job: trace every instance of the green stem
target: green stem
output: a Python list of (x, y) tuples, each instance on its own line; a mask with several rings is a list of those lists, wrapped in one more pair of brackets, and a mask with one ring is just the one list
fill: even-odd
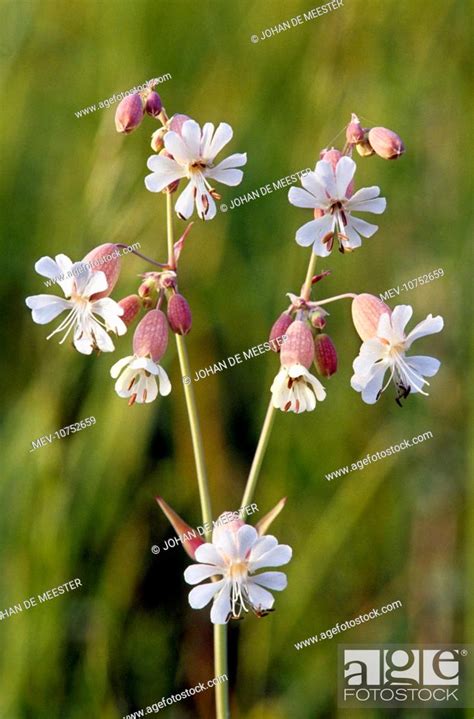
[[(241, 506), (247, 506), (253, 499), (262, 464), (268, 445), (276, 413), (276, 409), (273, 407), (272, 400), (270, 400), (264, 421), (246, 485), (242, 501)], [(304, 299), (309, 300), (311, 292), (312, 282), (312, 278), (314, 274), (317, 257), (312, 251), (305, 278), (302, 290), (302, 295)]]
[[(192, 381), (188, 384), (183, 383), (187, 411), (189, 420), (199, 491), (203, 521), (206, 528), (206, 540), (211, 541), (212, 514), (211, 503), (199, 419)], [(227, 650), (227, 625), (214, 625), (214, 664), (215, 676), (228, 675)], [(228, 682), (223, 682), (216, 685), (215, 689), (216, 705), (216, 719), (230, 719), (229, 708)], [(181, 377), (190, 377), (191, 370), (184, 336), (175, 335), (180, 366)], [(174, 243), (173, 226), (173, 215), (171, 195), (167, 192), (167, 235), (168, 257), (169, 264), (173, 263), (173, 247)]]
[[(215, 677), (224, 675), (228, 676), (227, 655), (227, 625), (220, 625), (216, 624), (214, 627), (214, 665)], [(216, 713), (217, 719), (230, 719), (228, 681), (218, 683), (215, 687)]]
[(271, 400), (270, 400), (256, 450), (251, 467), (242, 501), (241, 506), (245, 507), (251, 503), (253, 498), (260, 471), (266, 451), (270, 437), (276, 413)]

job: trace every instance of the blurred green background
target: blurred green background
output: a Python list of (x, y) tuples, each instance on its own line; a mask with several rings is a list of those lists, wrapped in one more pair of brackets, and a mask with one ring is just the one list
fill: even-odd
[[(241, 187), (222, 187), (223, 203), (313, 164), (355, 111), (369, 124), (392, 127), (403, 137), (408, 151), (397, 163), (358, 158), (357, 186), (379, 184), (389, 203), (376, 235), (350, 256), (336, 253), (318, 264), (333, 274), (317, 287), (321, 297), (347, 291), (380, 292), (441, 267), (445, 277), (400, 296), (414, 307), (415, 322), (431, 313), (445, 316), (445, 332), (419, 343), (418, 350), (443, 360), (429, 397), (412, 396), (400, 410), (388, 391), (375, 407), (366, 406), (350, 387), (351, 365), (360, 345), (351, 324), (349, 303), (334, 304), (327, 328), (339, 350), (340, 370), (326, 384), (329, 397), (312, 413), (300, 416), (278, 414), (256, 495), (262, 515), (284, 495), (289, 501), (271, 531), (294, 548), (287, 591), (277, 596), (277, 612), (262, 620), (249, 617), (230, 630), (230, 690), (235, 719), (319, 719), (360, 714), (336, 709), (337, 643), (469, 642), (474, 637), (474, 496), (467, 450), (472, 238), (469, 226), (471, 149), (469, 21), (473, 3), (458, 1), (345, 0), (341, 9), (254, 44), (249, 37), (314, 7), (309, 0), (77, 2), (2, 2), (0, 53), (3, 108), (1, 115), (2, 297), (1, 345), (3, 350), (2, 477), (0, 488), (0, 610), (77, 577), (84, 588), (0, 622), (0, 719), (115, 719), (214, 676), (209, 611), (191, 611), (182, 574), (189, 561), (180, 548), (154, 557), (149, 548), (174, 535), (153, 499), (160, 493), (191, 525), (201, 521), (182, 387), (174, 342), (163, 363), (173, 382), (173, 394), (151, 405), (130, 407), (114, 393), (109, 366), (129, 352), (131, 335), (116, 340), (117, 353), (90, 359), (45, 338), (48, 328), (34, 325), (23, 297), (46, 290), (32, 266), (38, 257), (64, 252), (77, 261), (100, 242), (141, 242), (142, 251), (160, 260), (166, 254), (164, 197), (146, 192), (143, 181), (154, 122), (150, 118), (129, 138), (114, 132), (114, 107), (77, 118), (74, 112), (166, 72), (173, 78), (158, 88), (169, 114), (183, 111), (201, 122), (230, 122), (235, 137), (225, 151), (249, 153)], [(294, 242), (295, 231), (311, 214), (290, 206), (284, 189), (194, 226), (182, 258), (180, 288), (192, 305), (194, 324), (188, 345), (194, 371), (262, 342), (286, 302), (285, 292), (300, 290), (309, 254)], [(238, 507), (278, 361), (269, 353), (195, 384), (211, 481), (214, 515)], [(329, 483), (324, 474), (426, 430), (434, 433), (431, 441)], [(404, 608), (297, 653), (293, 643), (397, 599)], [(165, 709), (171, 719), (213, 717), (213, 691)], [(97, 425), (30, 454), (31, 441), (93, 414)], [(114, 298), (134, 292), (145, 263), (128, 255)], [(402, 716), (454, 716), (454, 712), (412, 710)], [(380, 716), (383, 710), (364, 710), (364, 719)]]

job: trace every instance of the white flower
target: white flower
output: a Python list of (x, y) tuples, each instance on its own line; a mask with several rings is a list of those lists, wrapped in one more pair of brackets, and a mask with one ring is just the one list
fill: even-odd
[[(148, 403), (155, 400), (159, 392), (161, 396), (167, 396), (171, 391), (171, 384), (165, 370), (150, 358), (133, 355), (121, 359), (113, 365), (110, 371), (112, 378), (118, 378), (115, 384), (115, 390), (120, 397), (130, 398), (129, 404), (137, 403)], [(159, 389), (156, 379), (158, 379)]]
[(280, 370), (275, 378), (271, 387), (273, 407), (286, 412), (291, 411), (298, 413), (315, 410), (316, 405), (316, 399), (322, 401), (326, 398), (326, 393), (324, 388), (320, 381), (316, 378), (302, 365), (297, 363), (289, 367), (282, 366)]
[[(430, 384), (423, 378), (434, 376), (441, 365), (437, 359), (427, 356), (418, 356), (406, 357), (405, 353), (418, 338), (442, 331), (444, 321), (440, 316), (434, 317), (430, 315), (414, 327), (409, 334), (405, 336), (405, 328), (413, 313), (412, 307), (407, 305), (396, 306), (391, 315), (385, 313), (380, 316), (376, 336), (363, 342), (359, 355), (353, 362), (354, 375), (351, 379), (351, 387), (362, 394), (362, 399), (369, 404), (374, 404), (393, 378), (398, 391), (396, 400), (400, 405), (400, 399), (407, 397), (409, 393), (419, 393), (427, 395), (422, 386)], [(388, 381), (383, 385), (387, 370), (391, 372)]]
[(159, 192), (175, 181), (184, 178), (189, 178), (189, 183), (179, 197), (175, 206), (176, 213), (183, 219), (191, 217), (195, 203), (200, 219), (209, 220), (215, 217), (216, 213), (215, 199), (221, 199), (209, 182), (209, 178), (230, 186), (237, 186), (242, 180), (243, 172), (235, 168), (245, 165), (247, 159), (246, 154), (234, 154), (214, 166), (214, 158), (231, 139), (233, 135), (232, 127), (225, 123), (220, 123), (215, 132), (213, 123), (206, 123), (201, 130), (199, 124), (193, 120), (187, 120), (182, 126), (180, 133), (169, 131), (164, 137), (165, 150), (173, 156), (170, 158), (163, 154), (150, 156), (146, 165), (153, 172), (145, 178), (145, 185), (150, 192)]
[(375, 233), (378, 227), (352, 215), (352, 211), (364, 211), (380, 214), (386, 209), (386, 199), (379, 197), (380, 188), (376, 186), (359, 189), (351, 198), (347, 197), (347, 191), (356, 170), (356, 163), (350, 158), (346, 156), (338, 160), (335, 171), (330, 162), (320, 161), (316, 164), (315, 171), (302, 176), (301, 181), (304, 188), (291, 188), (289, 192), (289, 201), (297, 207), (317, 209), (324, 214), (299, 228), (296, 234), (296, 242), (303, 247), (313, 245), (313, 252), (317, 255), (324, 257), (329, 255), (333, 247), (335, 237), (337, 237), (342, 251), (350, 251), (362, 245), (361, 235), (367, 238)]
[(67, 299), (52, 295), (44, 294), (27, 297), (26, 304), (32, 311), (32, 318), (35, 323), (46, 324), (54, 319), (65, 310), (69, 310), (67, 316), (61, 323), (47, 338), (64, 331), (60, 344), (62, 344), (73, 329), (73, 342), (76, 349), (83, 354), (91, 354), (94, 349), (109, 352), (114, 350), (114, 345), (107, 332), (112, 331), (121, 336), (126, 332), (126, 326), (120, 318), (124, 311), (122, 307), (108, 296), (95, 300), (89, 299), (95, 294), (107, 290), (108, 285), (106, 275), (101, 271), (93, 271), (85, 264), (80, 262), (74, 263), (66, 256), (61, 254), (56, 256), (55, 260), (49, 257), (43, 257), (35, 263), (35, 269), (38, 274), (56, 280)]
[(191, 590), (189, 594), (189, 604), (196, 609), (204, 608), (213, 598), (213, 605), (211, 611), (211, 621), (215, 624), (224, 624), (231, 618), (239, 618), (242, 612), (252, 610), (261, 617), (272, 609), (275, 599), (267, 589), (281, 591), (287, 587), (286, 575), (282, 572), (264, 572), (255, 576), (256, 571), (265, 567), (276, 567), (287, 563), (291, 559), (292, 551), (288, 545), (279, 545), (274, 535), (260, 536), (255, 528), (237, 521), (227, 525), (215, 525), (212, 537), (212, 543), (200, 544), (195, 553), (196, 560), (203, 563), (188, 567), (183, 575), (189, 584), (196, 584), (217, 575), (221, 578), (217, 581), (203, 584)]

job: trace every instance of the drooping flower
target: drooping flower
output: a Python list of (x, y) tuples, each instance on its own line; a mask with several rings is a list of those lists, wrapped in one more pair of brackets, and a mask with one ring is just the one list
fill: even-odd
[(236, 186), (242, 181), (243, 170), (235, 169), (246, 164), (246, 154), (233, 154), (214, 166), (214, 159), (233, 136), (232, 128), (227, 123), (220, 123), (215, 131), (213, 123), (206, 123), (201, 130), (199, 124), (193, 120), (186, 120), (178, 132), (171, 130), (165, 134), (163, 139), (165, 150), (171, 157), (164, 154), (153, 155), (148, 159), (147, 166), (153, 172), (145, 178), (145, 185), (150, 192), (160, 192), (171, 184), (184, 178), (189, 180), (188, 184), (177, 200), (175, 207), (177, 213), (183, 220), (191, 217), (195, 205), (200, 219), (209, 220), (215, 217), (216, 213), (215, 199), (221, 199), (209, 181), (214, 180), (230, 186)]
[(281, 368), (274, 380), (271, 387), (273, 407), (286, 412), (291, 411), (297, 413), (314, 410), (316, 406), (316, 400), (323, 401), (326, 396), (325, 389), (319, 380), (312, 375), (308, 370), (314, 360), (315, 352), (313, 336), (307, 324), (299, 320), (294, 320), (286, 332), (286, 338), (282, 344), (280, 354)]
[(280, 591), (286, 588), (287, 584), (286, 574), (272, 571), (256, 574), (257, 571), (266, 567), (277, 567), (289, 562), (293, 552), (288, 545), (280, 545), (275, 537), (271, 535), (260, 536), (258, 530), (238, 519), (227, 522), (227, 513), (223, 513), (217, 522), (212, 535), (212, 543), (204, 543), (195, 550), (195, 558), (200, 563), (186, 568), (184, 575), (186, 582), (193, 585), (215, 576), (219, 577), (218, 581), (205, 583), (193, 588), (189, 594), (189, 604), (196, 609), (204, 608), (212, 599), (211, 620), (213, 624), (226, 624), (231, 618), (236, 619), (241, 617), (242, 613), (251, 610), (258, 616), (263, 616), (273, 609), (274, 598), (268, 589)]
[(299, 228), (296, 234), (296, 242), (303, 247), (313, 246), (313, 253), (323, 257), (330, 255), (336, 238), (342, 252), (352, 250), (362, 245), (361, 235), (368, 238), (374, 234), (378, 227), (352, 215), (352, 212), (369, 212), (380, 214), (386, 209), (386, 200), (380, 196), (380, 188), (376, 186), (360, 189), (351, 196), (347, 189), (351, 186), (357, 164), (350, 158), (345, 156), (340, 158), (334, 171), (331, 163), (323, 160), (317, 163), (314, 172), (309, 172), (301, 177), (303, 188), (291, 188), (288, 195), (290, 203), (298, 207), (318, 210), (321, 215)]
[[(398, 404), (411, 393), (427, 394), (422, 387), (430, 385), (425, 378), (435, 376), (440, 366), (439, 360), (428, 356), (416, 356), (406, 357), (406, 353), (410, 348), (414, 341), (424, 336), (440, 332), (443, 327), (443, 320), (441, 316), (428, 315), (426, 319), (417, 324), (409, 333), (405, 335), (405, 328), (413, 313), (412, 307), (408, 305), (398, 305), (391, 314), (383, 313), (380, 317), (375, 335), (364, 340), (358, 356), (353, 363), (354, 374), (351, 380), (351, 387), (362, 394), (362, 399), (369, 404), (374, 404), (393, 379), (397, 390), (396, 400)], [(390, 373), (388, 380), (384, 385), (386, 372)]]
[[(60, 286), (66, 298), (45, 294), (26, 297), (26, 304), (32, 311), (33, 322), (46, 325), (64, 311), (68, 311), (67, 316), (55, 330), (48, 335), (47, 339), (60, 332), (65, 332), (59, 344), (62, 344), (73, 330), (73, 342), (76, 349), (83, 354), (90, 355), (94, 349), (109, 353), (115, 349), (108, 332), (112, 331), (119, 335), (125, 334), (127, 328), (121, 318), (125, 310), (109, 297), (104, 297), (103, 292), (108, 293), (109, 289), (106, 274), (102, 271), (93, 271), (88, 264), (81, 262), (73, 263), (67, 255), (60, 254), (53, 258), (45, 256), (35, 263), (35, 271)], [(94, 298), (99, 293), (99, 299)]]
[(129, 405), (136, 403), (149, 403), (155, 400), (159, 392), (161, 396), (167, 396), (171, 391), (171, 384), (166, 372), (158, 363), (166, 351), (168, 340), (168, 323), (165, 315), (161, 310), (155, 309), (148, 312), (138, 324), (134, 334), (133, 343), (134, 354), (121, 359), (113, 365), (110, 371), (112, 378), (116, 379), (115, 390), (120, 397), (129, 398)]

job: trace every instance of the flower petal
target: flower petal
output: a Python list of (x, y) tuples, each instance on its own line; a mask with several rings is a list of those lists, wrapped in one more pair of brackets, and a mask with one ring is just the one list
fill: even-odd
[(260, 568), (278, 566), (283, 565), (289, 562), (292, 556), (292, 550), (290, 546), (286, 545), (278, 545), (264, 554), (256, 561), (252, 561), (249, 565), (249, 571), (253, 572)]
[(250, 577), (248, 581), (273, 590), (280, 591), (284, 590), (287, 586), (287, 578), (285, 573), (281, 572), (266, 572)]
[(354, 229), (355, 231), (359, 233), (366, 238), (370, 238), (378, 230), (378, 226), (374, 224), (369, 223), (362, 219), (350, 216), (349, 223)]
[[(181, 135), (185, 144), (190, 161), (200, 158), (201, 129), (198, 123), (191, 119), (184, 122), (181, 129)], [(174, 152), (170, 151), (178, 161), (178, 158)], [(167, 135), (165, 135), (165, 146), (166, 144), (166, 139)]]
[(273, 596), (267, 590), (255, 583), (249, 580), (247, 586), (249, 598), (254, 608), (258, 610), (267, 610), (272, 608), (275, 600)]
[(213, 161), (222, 149), (233, 137), (233, 131), (231, 126), (226, 123), (220, 123), (217, 128), (206, 150), (206, 154), (202, 158), (208, 161)]
[(154, 155), (148, 158), (147, 166), (154, 171), (151, 174), (145, 177), (145, 185), (148, 190), (152, 192), (159, 192), (175, 181), (185, 177), (185, 170), (174, 160), (162, 155)]
[(352, 180), (356, 169), (356, 163), (350, 158), (346, 156), (342, 156), (337, 163), (335, 171), (337, 197), (341, 199), (345, 197), (348, 186)]
[(441, 363), (438, 359), (428, 356), (414, 356), (410, 357), (406, 357), (405, 360), (406, 364), (416, 373), (425, 377), (432, 377), (437, 373), (440, 367)]
[(288, 199), (291, 204), (298, 207), (308, 209), (313, 209), (320, 206), (313, 194), (304, 189), (296, 187), (291, 187), (288, 194)]
[(257, 530), (253, 526), (249, 525), (243, 525), (238, 529), (237, 534), (238, 550), (240, 558), (245, 558), (247, 554), (252, 547), (256, 542), (259, 537)]
[(393, 330), (397, 337), (401, 339), (405, 337), (405, 328), (411, 318), (413, 313), (413, 308), (409, 305), (399, 305), (394, 308), (391, 317), (391, 323)]
[(368, 404), (373, 404), (378, 400), (380, 392), (382, 388), (385, 374), (388, 367), (385, 363), (378, 365), (377, 364), (369, 377), (363, 377), (354, 375), (351, 379), (351, 385), (353, 389), (360, 392), (364, 402)]
[(40, 295), (30, 296), (26, 298), (25, 302), (28, 308), (32, 310), (32, 318), (35, 323), (40, 324), (46, 324), (55, 318), (65, 310), (69, 310), (73, 307), (73, 303), (68, 300), (52, 295), (42, 294)]
[[(230, 590), (229, 582), (223, 583), (223, 585), (218, 594), (215, 596), (210, 616), (212, 624), (226, 624), (231, 611)], [(219, 582), (214, 585), (220, 584)], [(221, 580), (222, 583), (225, 580)]]
[(161, 396), (166, 396), (170, 394), (172, 387), (170, 381), (166, 372), (160, 365), (157, 365), (158, 371), (159, 388), (159, 392)]
[(318, 181), (320, 182), (331, 199), (344, 199), (345, 193), (339, 198), (338, 196), (334, 171), (331, 163), (326, 161), (321, 160), (316, 163), (315, 173)]
[(320, 256), (328, 256), (330, 253), (327, 243), (323, 243), (322, 240), (332, 229), (333, 225), (333, 219), (331, 215), (324, 215), (321, 217), (313, 220), (305, 224), (298, 229), (295, 237), (296, 241), (300, 246), (307, 247), (313, 244), (313, 251)]
[(197, 584), (203, 580), (215, 575), (218, 571), (215, 566), (211, 565), (201, 564), (196, 564), (187, 567), (184, 573), (184, 578), (187, 583), (192, 585)]
[(218, 567), (222, 568), (224, 564), (223, 558), (216, 548), (212, 543), (204, 543), (197, 548), (195, 552), (195, 556), (196, 560), (202, 563), (208, 564), (212, 564)]
[(235, 186), (241, 183), (243, 176), (243, 170), (228, 168), (230, 169), (220, 169), (217, 167), (205, 170), (205, 176), (215, 180), (224, 184), (228, 186)]
[(113, 379), (117, 378), (121, 372), (134, 358), (133, 354), (132, 356), (128, 356), (123, 358), (119, 360), (112, 366), (110, 370), (110, 374)]
[(194, 609), (200, 609), (206, 606), (213, 597), (218, 593), (222, 586), (223, 580), (219, 582), (212, 582), (201, 585), (192, 589), (188, 596), (189, 605)]
[(440, 316), (433, 317), (430, 313), (426, 318), (415, 326), (407, 336), (405, 346), (407, 350), (410, 347), (414, 341), (424, 336), (440, 332), (443, 328), (444, 324), (443, 318)]

